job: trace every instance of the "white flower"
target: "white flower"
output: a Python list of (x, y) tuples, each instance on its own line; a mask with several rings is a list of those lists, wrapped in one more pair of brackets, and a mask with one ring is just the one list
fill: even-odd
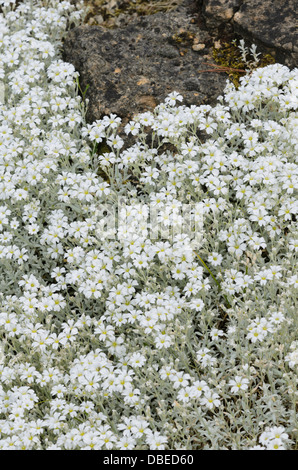
[(217, 341), (220, 337), (225, 335), (225, 333), (223, 331), (216, 328), (212, 328), (210, 332), (211, 339), (214, 341)]
[(285, 361), (289, 363), (289, 365), (293, 370), (297, 365), (298, 367), (298, 349), (294, 350), (290, 353), (287, 354), (285, 358)]
[(223, 256), (220, 254), (216, 252), (212, 252), (212, 253), (208, 258), (209, 264), (210, 262), (213, 266), (217, 266), (221, 264), (223, 259)]
[(163, 450), (165, 449), (165, 445), (167, 442), (167, 437), (162, 435), (157, 431), (155, 431), (146, 434), (146, 442), (149, 446), (150, 450)]
[(137, 352), (132, 354), (129, 360), (129, 364), (133, 367), (140, 368), (144, 365), (146, 361), (146, 357), (140, 353)]
[(249, 380), (243, 377), (239, 376), (235, 376), (235, 378), (229, 381), (229, 385), (231, 386), (231, 391), (233, 394), (237, 394), (241, 391), (239, 390), (247, 390), (248, 388), (248, 386)]
[(201, 404), (206, 406), (207, 409), (212, 409), (220, 406), (220, 403), (219, 396), (217, 393), (210, 390), (206, 390), (208, 391), (205, 391), (204, 397), (200, 399)]

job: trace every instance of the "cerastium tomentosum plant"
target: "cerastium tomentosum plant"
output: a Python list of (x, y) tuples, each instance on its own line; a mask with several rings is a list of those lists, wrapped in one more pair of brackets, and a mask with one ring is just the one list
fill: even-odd
[[(78, 75), (73, 66), (62, 61), (59, 51), (68, 24), (79, 22), (83, 12), (67, 1), (50, 0), (17, 2), (0, 0), (0, 79), (2, 83), (0, 114), (0, 258), (1, 279), (0, 326), (0, 449), (15, 449), (297, 449), (297, 372), (298, 364), (297, 271), (297, 98), (298, 72), (276, 63), (243, 77), (239, 89), (228, 83), (216, 106), (183, 106), (181, 94), (173, 92), (152, 112), (143, 112), (121, 129), (121, 119), (113, 114), (87, 125), (83, 101), (78, 95)], [(109, 151), (98, 152), (100, 143), (105, 142)], [(124, 135), (134, 138), (128, 147)]]

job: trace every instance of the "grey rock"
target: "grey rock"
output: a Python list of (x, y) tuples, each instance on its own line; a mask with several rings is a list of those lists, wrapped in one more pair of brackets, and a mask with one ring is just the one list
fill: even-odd
[(297, 17), (298, 4), (297, 0), (245, 0), (242, 4), (238, 12), (236, 12), (233, 18), (234, 26), (235, 31), (242, 35), (250, 37), (255, 43), (263, 44), (269, 48), (273, 48), (276, 52), (276, 60), (285, 64), (291, 67), (296, 67), (298, 64)]
[[(224, 88), (227, 78), (226, 74), (200, 72), (207, 68), (206, 63), (211, 60), (210, 56), (213, 38), (204, 27), (198, 26), (198, 20), (193, 18), (198, 9), (191, 10), (189, 6), (197, 4), (194, 0), (187, 0), (186, 5), (171, 12), (163, 12), (140, 17), (119, 28), (107, 29), (101, 26), (92, 26), (84, 25), (71, 30), (64, 42), (62, 59), (73, 64), (80, 75), (80, 83), (83, 90), (89, 85), (86, 96), (89, 100), (87, 120), (93, 121), (113, 112), (127, 121), (138, 113), (153, 109), (157, 104), (161, 103), (170, 92), (177, 91), (184, 97), (183, 103), (189, 106), (207, 103), (214, 104)], [(191, 47), (202, 42), (205, 46), (201, 51)]]
[[(213, 27), (219, 26), (221, 23), (230, 21), (241, 5), (243, 0), (203, 0), (202, 8), (207, 22), (208, 26)], [(201, 3), (201, 0), (198, 1)]]
[(202, 11), (208, 27), (218, 27), (227, 24), (232, 27), (234, 32), (250, 41), (274, 54), (277, 61), (291, 67), (297, 67), (298, 63), (297, 22), (297, 10), (298, 4), (297, 0), (202, 0), (198, 0), (198, 4), (202, 5)]

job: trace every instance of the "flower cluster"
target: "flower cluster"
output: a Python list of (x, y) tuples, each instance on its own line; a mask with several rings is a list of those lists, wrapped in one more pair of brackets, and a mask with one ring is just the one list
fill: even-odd
[(260, 444), (255, 446), (250, 449), (252, 450), (287, 450), (287, 444), (289, 440), (289, 435), (285, 432), (285, 428), (281, 426), (275, 426), (271, 428), (268, 428), (260, 435), (259, 440)]
[(279, 64), (257, 69), (242, 79), (238, 90), (229, 82), (216, 105), (183, 106), (183, 96), (174, 91), (152, 111), (139, 114), (125, 126), (116, 114), (86, 124), (84, 100), (79, 95), (78, 72), (60, 57), (61, 41), (69, 25), (78, 23), (84, 12), (65, 0), (28, 1), (0, 0), (0, 351), (0, 449), (10, 449), (121, 449), (200, 449), (297, 448), (297, 375), (297, 262), (298, 240), (297, 220), (298, 72)]

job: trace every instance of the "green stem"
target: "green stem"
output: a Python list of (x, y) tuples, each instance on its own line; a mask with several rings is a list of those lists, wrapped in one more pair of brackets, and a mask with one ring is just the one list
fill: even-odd
[[(221, 290), (221, 285), (220, 283), (213, 274), (212, 272), (203, 260), (198, 254), (195, 250), (194, 252), (195, 254), (203, 265), (207, 270), (212, 277), (215, 282), (217, 285), (219, 289), (220, 292)], [(223, 295), (226, 301), (228, 308), (231, 308), (231, 306), (228, 300), (226, 295), (224, 293)]]
[(215, 277), (209, 268), (199, 255), (194, 251), (194, 252), (199, 259), (200, 261), (204, 266), (210, 274), (212, 277), (214, 281), (215, 281), (219, 288), (219, 290), (221, 290), (221, 286), (220, 283)]

